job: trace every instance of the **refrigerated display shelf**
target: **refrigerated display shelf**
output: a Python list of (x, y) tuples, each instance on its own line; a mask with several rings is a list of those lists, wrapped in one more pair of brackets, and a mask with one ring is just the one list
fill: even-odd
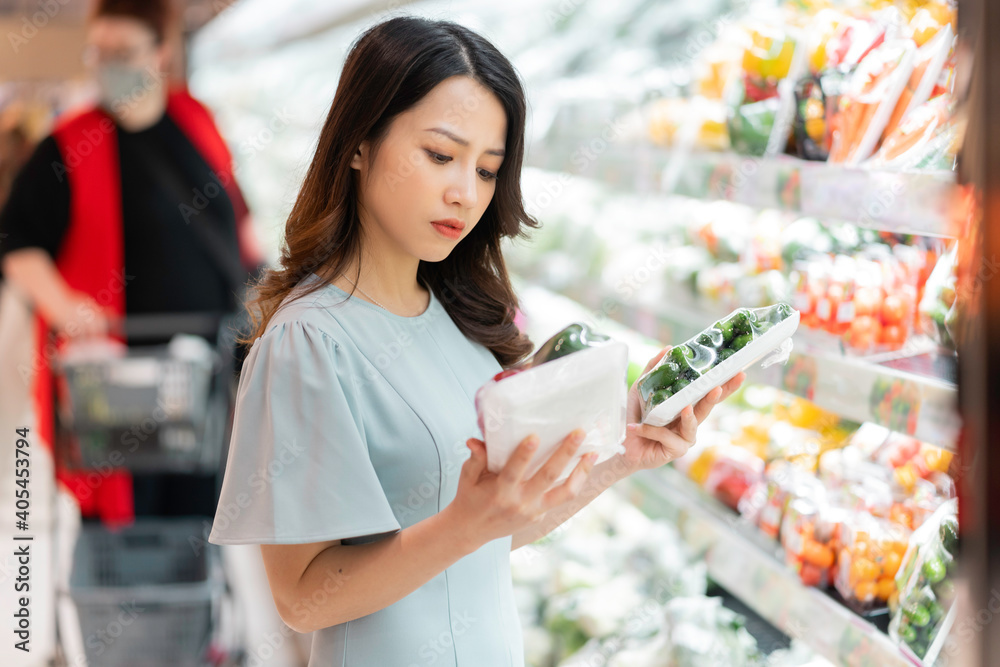
[(949, 217), (956, 180), (953, 172), (891, 172), (802, 160), (789, 156), (765, 158), (728, 153), (688, 152), (651, 145), (624, 142), (607, 144), (596, 159), (584, 159), (591, 137), (563, 138), (531, 151), (526, 162), (531, 166), (596, 179), (604, 184), (624, 191), (675, 194), (706, 200), (726, 200), (754, 207), (785, 210), (827, 221), (842, 221), (881, 231), (945, 237), (952, 236)]
[(797, 575), (782, 561), (779, 545), (761, 533), (752, 525), (714, 499), (672, 467), (668, 466), (659, 469), (642, 471), (622, 482), (619, 489), (638, 507), (651, 516), (670, 519), (676, 523), (685, 542), (704, 556), (710, 577), (788, 637), (803, 639), (816, 652), (832, 662), (857, 667), (886, 667), (921, 665), (920, 661), (906, 655), (894, 641), (873, 623), (853, 612), (825, 592), (803, 585)]
[[(748, 372), (749, 381), (771, 385), (812, 401), (822, 408), (853, 421), (875, 423), (954, 452), (960, 425), (956, 410), (957, 391), (954, 379), (955, 360), (953, 356), (926, 352), (876, 363), (868, 359), (844, 355), (838, 350), (826, 350), (813, 344), (807, 331), (800, 331), (794, 338), (794, 348), (787, 363), (752, 369)], [(565, 296), (548, 293), (576, 304), (580, 308), (576, 316), (590, 321), (613, 320), (655, 341), (666, 343), (684, 341), (718, 319), (720, 313), (705, 313), (691, 308), (642, 305), (625, 302), (613, 295), (596, 288), (584, 288), (573, 291), (576, 301)], [(522, 306), (530, 310), (530, 295), (543, 299), (538, 292), (525, 291)], [(550, 302), (539, 305), (535, 312), (551, 312), (553, 308)], [(643, 364), (646, 360), (632, 359)]]

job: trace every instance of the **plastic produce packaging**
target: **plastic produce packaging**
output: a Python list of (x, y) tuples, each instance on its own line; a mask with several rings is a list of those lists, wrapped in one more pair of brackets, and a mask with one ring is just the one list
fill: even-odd
[(859, 512), (852, 514), (842, 533), (835, 583), (836, 588), (848, 605), (859, 612), (886, 606), (896, 589), (895, 578), (907, 548), (910, 531), (901, 525)]
[(541, 345), (526, 369), (507, 369), (477, 390), (475, 401), (479, 423), (486, 444), (488, 469), (495, 473), (500, 471), (520, 442), (533, 433), (539, 436), (539, 446), (525, 473), (529, 477), (535, 473), (570, 432), (577, 428), (584, 428), (586, 435), (576, 454), (567, 465), (559, 479), (565, 479), (584, 455), (597, 451), (598, 463), (624, 451), (627, 391), (626, 380), (628, 350), (626, 345), (593, 333), (585, 324), (573, 323)]
[(950, 315), (954, 310), (956, 302), (957, 286), (956, 270), (957, 242), (941, 257), (927, 281), (922, 299), (919, 305), (918, 314), (921, 329), (936, 342), (953, 350), (955, 345), (947, 325)]
[(724, 445), (719, 447), (708, 473), (704, 486), (706, 490), (732, 509), (737, 509), (740, 501), (751, 487), (763, 479), (765, 465), (762, 459), (742, 447), (731, 445)]
[(898, 601), (889, 627), (890, 637), (907, 645), (925, 664), (933, 664), (939, 653), (954, 617), (951, 611), (954, 597), (953, 579), (957, 541), (957, 500), (951, 500), (940, 507), (931, 518), (913, 533), (895, 579), (898, 590)]
[(778, 349), (775, 360), (786, 360), (791, 347), (790, 338), (798, 325), (799, 313), (786, 304), (782, 303), (770, 307), (753, 309), (738, 309), (685, 343), (671, 349), (656, 366), (637, 380), (642, 407), (642, 422), (661, 426), (670, 423), (685, 407), (698, 401), (713, 389)]
[(836, 568), (839, 540), (847, 514), (844, 510), (829, 503), (823, 493), (796, 498), (788, 503), (781, 525), (781, 543), (786, 555), (786, 562), (797, 572), (804, 585), (825, 588), (832, 583)]
[(881, 137), (912, 72), (915, 46), (911, 40), (895, 40), (885, 43), (870, 52), (862, 61), (852, 75), (847, 91), (840, 99), (829, 161), (854, 165), (870, 157), (878, 146)]

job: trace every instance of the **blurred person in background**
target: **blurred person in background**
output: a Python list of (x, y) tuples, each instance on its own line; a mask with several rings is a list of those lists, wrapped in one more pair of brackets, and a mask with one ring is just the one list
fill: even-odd
[[(248, 209), (233, 176), (232, 158), (207, 109), (168, 77), (180, 29), (169, 0), (97, 0), (88, 19), (85, 61), (97, 81), (100, 97), (97, 105), (59, 119), (52, 134), (41, 141), (15, 180), (0, 215), (0, 270), (9, 286), (35, 314), (23, 334), (34, 346), (32, 375), (15, 384), (27, 393), (37, 424), (35, 439), (53, 448), (55, 437), (51, 342), (114, 334), (113, 326), (121, 316), (148, 313), (233, 313), (241, 306), (243, 287), (264, 263), (253, 236)], [(102, 472), (97, 488), (84, 471), (66, 470), (57, 456), (56, 477), (76, 496), (83, 517), (98, 517), (109, 523), (128, 523), (134, 515), (213, 515), (218, 475), (130, 474), (123, 469)]]

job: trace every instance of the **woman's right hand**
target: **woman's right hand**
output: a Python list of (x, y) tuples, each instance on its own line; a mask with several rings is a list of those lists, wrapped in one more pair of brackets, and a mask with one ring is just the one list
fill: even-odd
[(446, 508), (457, 521), (464, 538), (469, 540), (476, 548), (490, 541), (510, 535), (530, 525), (539, 523), (547, 511), (576, 497), (594, 466), (597, 454), (593, 453), (584, 456), (565, 480), (557, 486), (553, 485), (577, 451), (585, 435), (581, 428), (568, 434), (538, 471), (527, 480), (523, 476), (538, 447), (538, 437), (533, 434), (521, 441), (501, 471), (495, 474), (488, 471), (485, 444), (482, 440), (471, 438), (467, 442), (472, 454), (462, 468), (455, 500)]
[(70, 289), (64, 298), (46, 308), (41, 303), (42, 314), (53, 330), (71, 338), (81, 338), (93, 336), (107, 336), (110, 329), (109, 313), (92, 296), (80, 291)]

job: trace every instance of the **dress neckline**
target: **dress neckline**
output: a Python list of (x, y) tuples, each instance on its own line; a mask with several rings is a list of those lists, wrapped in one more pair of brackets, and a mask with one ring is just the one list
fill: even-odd
[[(418, 322), (430, 317), (436, 308), (437, 298), (432, 289), (425, 285), (429, 293), (429, 300), (427, 308), (420, 314), (413, 316), (404, 316), (398, 315), (381, 307), (361, 298), (354, 296), (332, 283), (328, 283), (324, 285), (324, 289), (329, 289), (347, 297), (351, 297), (347, 301), (356, 303), (363, 307), (383, 314), (388, 317), (407, 322)], [(310, 272), (309, 280), (323, 280), (315, 272)]]

